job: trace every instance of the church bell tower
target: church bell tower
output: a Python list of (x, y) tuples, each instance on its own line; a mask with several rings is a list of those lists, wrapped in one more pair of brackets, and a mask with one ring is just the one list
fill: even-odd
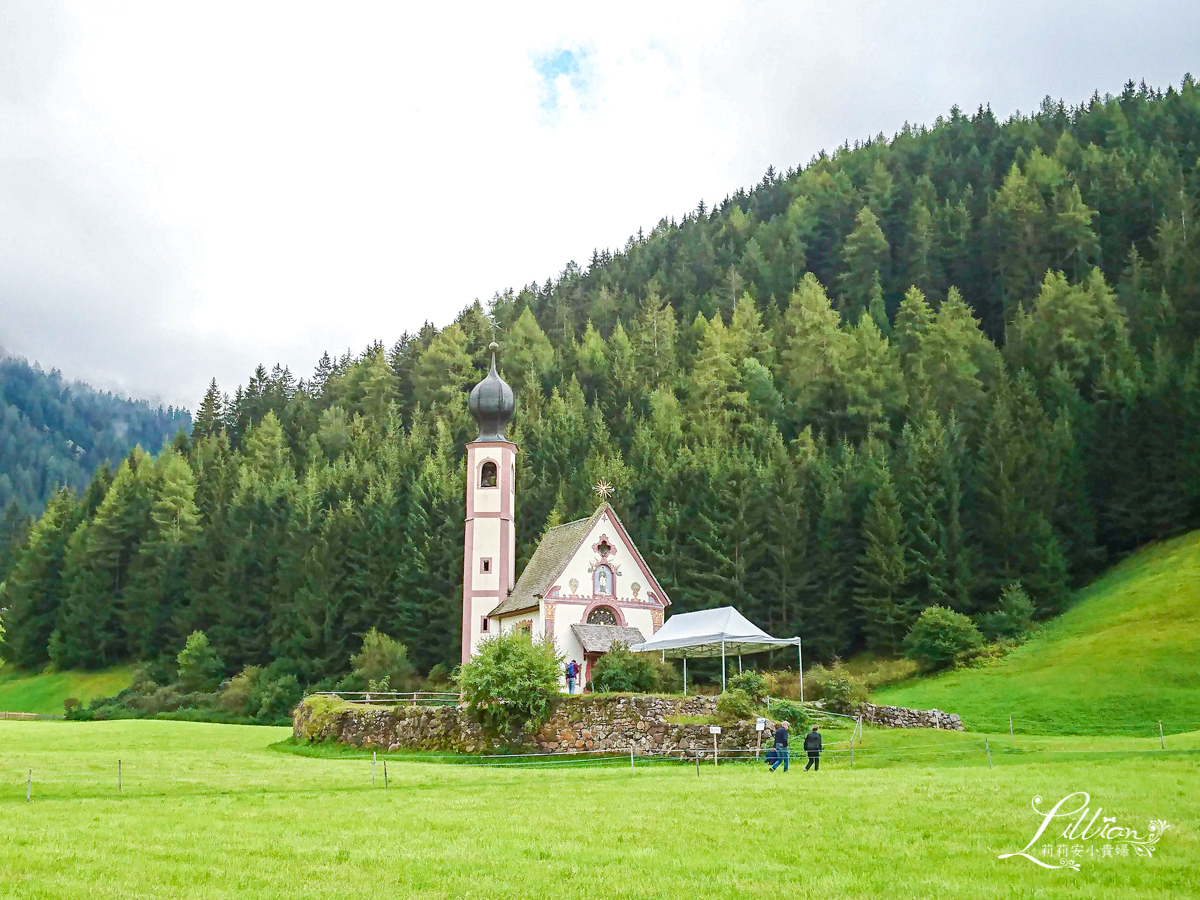
[(477, 438), (466, 445), (467, 481), (463, 586), (462, 663), (468, 662), (480, 640), (489, 636), (498, 624), (488, 619), (488, 613), (507, 597), (515, 583), (515, 478), (517, 446), (505, 438), (504, 430), (515, 409), (513, 389), (499, 376), (496, 367), (497, 344), (493, 341), (489, 348), (493, 354), (488, 375), (471, 390), (468, 409), (480, 429)]

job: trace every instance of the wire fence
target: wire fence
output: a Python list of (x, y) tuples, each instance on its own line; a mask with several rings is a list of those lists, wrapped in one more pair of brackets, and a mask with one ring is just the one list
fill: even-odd
[(457, 692), (402, 692), (380, 691), (354, 692), (322, 691), (307, 696), (325, 696), (337, 698), (350, 703), (359, 704), (382, 705), (455, 706), (460, 702), (461, 698)]
[[(745, 749), (698, 747), (648, 752), (636, 748), (515, 754), (403, 753), (386, 754), (370, 751), (315, 758), (330, 763), (346, 763), (352, 766), (305, 771), (302, 775), (281, 776), (276, 766), (214, 773), (135, 759), (97, 760), (85, 765), (72, 764), (72, 754), (0, 771), (0, 801), (21, 801), (245, 793), (281, 793), (404, 789), (387, 770), (406, 763), (405, 773), (411, 776), (413, 764), (449, 764), (455, 767), (507, 769), (606, 769), (614, 772), (686, 767), (699, 777), (730, 767), (743, 768), (767, 762), (769, 748)], [(1077, 737), (982, 737), (957, 733), (945, 740), (899, 743), (878, 740), (882, 732), (870, 731), (864, 738), (855, 731), (847, 739), (828, 741), (819, 753), (818, 767), (849, 770), (910, 764), (992, 767), (1005, 763), (1084, 758), (1200, 758), (1200, 741), (1174, 739), (1162, 734), (1155, 740), (1116, 734), (1106, 746), (1080, 746), (1089, 739)], [(802, 748), (789, 748), (788, 765), (807, 766), (808, 754)], [(227, 786), (222, 786), (222, 774), (239, 776)]]

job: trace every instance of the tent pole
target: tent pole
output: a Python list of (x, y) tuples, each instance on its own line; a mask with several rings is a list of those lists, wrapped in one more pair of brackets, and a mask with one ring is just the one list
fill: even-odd
[(723, 638), (721, 643), (722, 657), (722, 693), (724, 693), (726, 689), (726, 670), (725, 647), (725, 642)]
[(803, 705), (804, 699), (803, 676), (802, 640), (798, 639), (798, 659), (799, 673), (800, 695), (800, 700)]
[(742, 674), (742, 657), (740, 653), (739, 652), (738, 657), (739, 675)]
[(683, 693), (685, 697), (687, 694), (687, 659), (686, 655), (682, 657), (683, 661)]

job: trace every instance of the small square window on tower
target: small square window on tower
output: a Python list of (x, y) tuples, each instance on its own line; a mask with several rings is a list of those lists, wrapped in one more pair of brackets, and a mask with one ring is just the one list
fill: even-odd
[(480, 563), (480, 572), (486, 574), (492, 571), (492, 558), (481, 558)]

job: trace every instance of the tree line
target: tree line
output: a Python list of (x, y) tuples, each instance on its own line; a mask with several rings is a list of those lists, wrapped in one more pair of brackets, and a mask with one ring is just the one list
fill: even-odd
[(730, 603), (774, 634), (801, 634), (817, 659), (866, 648), (894, 653), (924, 607), (942, 605), (985, 623), (1018, 582), (1042, 618), (1062, 611), (1071, 591), (1135, 546), (1200, 524), (1200, 308), (1197, 302), (1200, 96), (1191, 77), (1164, 92), (1136, 86), (1071, 108), (1047, 100), (1038, 112), (1000, 122), (984, 109), (829, 153), (657, 228), (552, 279), (469, 305), (452, 323), (320, 362), (310, 379), (262, 367), (230, 397), (211, 384), (192, 428), (152, 456), (138, 447), (81, 490), (59, 489), (13, 554), (5, 585), (5, 657), (25, 668), (91, 666), (177, 654), (192, 631), (203, 630), (231, 674), (247, 665), (273, 666), (308, 684), (336, 681), (372, 626), (400, 640), (420, 672), (458, 662), (464, 490), (463, 444), (474, 436), (465, 394), (487, 369), (490, 314), (501, 327), (500, 367), (519, 398), (510, 436), (518, 443), (518, 564), (526, 563), (545, 527), (591, 513), (598, 478), (616, 486), (612, 502), (680, 612)]

